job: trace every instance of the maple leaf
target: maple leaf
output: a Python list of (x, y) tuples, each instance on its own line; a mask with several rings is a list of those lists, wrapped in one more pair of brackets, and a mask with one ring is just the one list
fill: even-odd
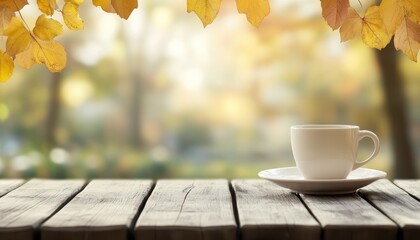
[(352, 8), (351, 8), (348, 13), (347, 17), (341, 26), (340, 29), (341, 42), (344, 42), (354, 38), (360, 35), (361, 34), (363, 21), (362, 19), (356, 11)]
[(43, 14), (38, 17), (38, 18), (36, 22), (36, 25), (33, 30), (34, 34), (39, 38), (43, 40), (51, 40), (64, 32), (63, 27), (61, 23), (51, 18), (48, 18)]
[(57, 4), (56, 0), (37, 0), (37, 3), (39, 10), (47, 15), (53, 15), (56, 8)]
[(236, 0), (237, 9), (239, 13), (243, 13), (246, 14), (248, 22), (257, 27), (259, 26), (261, 22), (270, 12), (270, 8), (269, 1), (267, 0)]
[(14, 11), (8, 8), (2, 7), (0, 9), (0, 35), (3, 35), (4, 30), (9, 26), (11, 20), (15, 15)]
[(395, 32), (394, 43), (396, 49), (401, 51), (409, 57), (412, 61), (417, 62), (417, 56), (420, 49), (420, 25), (419, 25), (412, 21), (407, 17), (402, 20), (402, 22)]
[(384, 24), (388, 34), (393, 34), (401, 23), (403, 19), (404, 15), (404, 10), (400, 5), (400, 0), (382, 0), (382, 1), (379, 7), (380, 13), (383, 19)]
[(0, 0), (0, 7), (3, 7), (8, 8), (14, 11), (18, 11), (24, 7), (24, 6), (28, 4), (28, 0)]
[(112, 5), (115, 11), (120, 17), (124, 19), (128, 19), (134, 9), (138, 7), (138, 3), (137, 0), (111, 0)]
[(350, 7), (349, 0), (321, 0), (322, 15), (327, 22), (330, 27), (334, 30), (338, 29), (343, 23), (345, 20), (348, 14), (349, 8)]
[(6, 51), (9, 55), (13, 57), (17, 54), (25, 50), (28, 46), (32, 38), (30, 33), (25, 27), (21, 19), (16, 17), (13, 17), (10, 22), (8, 28), (4, 30), (4, 34), (9, 38), (7, 38), (6, 47)]
[(99, 6), (101, 7), (103, 11), (111, 13), (115, 13), (115, 10), (113, 6), (112, 5), (111, 0), (92, 0), (93, 5), (98, 7)]
[(14, 68), (14, 64), (12, 59), (10, 56), (0, 49), (0, 82), (4, 82), (8, 80), (11, 76), (13, 72)]
[(221, 3), (221, 0), (187, 0), (187, 12), (189, 13), (193, 11), (195, 12), (202, 22), (205, 28), (208, 24), (209, 24), (213, 22), (213, 21), (216, 17), (219, 11)]
[(374, 5), (368, 8), (362, 20), (362, 39), (365, 44), (372, 48), (383, 49), (390, 41), (393, 34), (388, 34), (381, 16), (378, 6)]
[(68, 28), (72, 30), (79, 30), (83, 29), (84, 25), (84, 23), (82, 19), (81, 19), (79, 15), (78, 10), (79, 5), (84, 1), (82, 0), (65, 0), (65, 3), (62, 10), (62, 15), (65, 23)]
[(33, 46), (33, 56), (36, 63), (43, 64), (47, 67), (50, 72), (60, 72), (66, 65), (67, 59), (67, 55), (65, 50), (63, 46), (58, 42), (53, 40), (49, 41), (38, 40)]

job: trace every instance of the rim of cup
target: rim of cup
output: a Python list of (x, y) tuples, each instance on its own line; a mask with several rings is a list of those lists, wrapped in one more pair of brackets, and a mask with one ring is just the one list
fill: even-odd
[(328, 130), (335, 129), (357, 129), (360, 127), (355, 125), (336, 124), (304, 124), (302, 125), (297, 125), (291, 126), (291, 130), (292, 129), (300, 130), (298, 129), (305, 130), (320, 130), (324, 129)]

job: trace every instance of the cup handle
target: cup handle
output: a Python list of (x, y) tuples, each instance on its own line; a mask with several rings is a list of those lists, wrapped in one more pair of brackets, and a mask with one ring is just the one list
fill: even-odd
[(372, 154), (365, 160), (360, 162), (355, 162), (352, 170), (354, 170), (362, 166), (374, 158), (379, 152), (380, 146), (380, 142), (378, 137), (377, 136), (377, 135), (370, 131), (364, 130), (360, 130), (359, 133), (358, 142), (363, 139), (363, 138), (368, 137), (373, 140), (374, 146), (374, 150)]

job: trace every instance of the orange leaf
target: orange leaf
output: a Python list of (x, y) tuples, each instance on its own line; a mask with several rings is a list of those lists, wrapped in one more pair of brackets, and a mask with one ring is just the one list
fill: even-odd
[(404, 9), (406, 14), (410, 19), (410, 20), (420, 24), (420, 1), (418, 0), (400, 0), (400, 3), (401, 5)]
[(7, 54), (0, 49), (0, 82), (4, 82), (8, 80), (11, 76), (13, 72), (14, 68), (14, 64), (12, 58)]
[(358, 14), (352, 7), (349, 11), (349, 12), (347, 17), (343, 23), (340, 29), (341, 42), (345, 42), (346, 41), (354, 38), (360, 35), (361, 34), (363, 21), (362, 19)]
[(15, 15), (14, 11), (10, 10), (12, 9), (2, 7), (1, 9), (0, 7), (0, 35), (3, 35), (4, 30), (8, 27), (11, 21), (11, 20)]
[(65, 50), (63, 46), (58, 42), (53, 40), (51, 41), (45, 41), (39, 40), (34, 44), (33, 55), (36, 63), (45, 64), (50, 72), (60, 72), (66, 65), (67, 59), (67, 55)]
[(138, 7), (138, 3), (137, 0), (111, 0), (112, 5), (115, 10), (115, 11), (120, 17), (124, 19), (128, 19), (134, 9)]
[(57, 4), (56, 0), (37, 0), (38, 8), (39, 8), (41, 12), (45, 13), (45, 14), (50, 16), (53, 15), (56, 8)]
[(381, 16), (378, 6), (373, 5), (368, 8), (363, 18), (362, 31), (362, 39), (365, 44), (372, 48), (383, 49), (390, 41), (393, 34), (388, 34)]
[(259, 26), (262, 21), (270, 12), (270, 8), (269, 1), (267, 0), (236, 0), (236, 2), (237, 8), (239, 13), (243, 13), (246, 14), (248, 22), (257, 27)]
[(412, 21), (408, 18), (404, 18), (401, 24), (397, 29), (395, 33), (394, 41), (395, 49), (400, 50), (409, 57), (412, 61), (417, 62), (417, 56), (420, 49), (420, 25), (419, 25)]
[(65, 23), (68, 28), (72, 30), (79, 30), (83, 29), (84, 25), (83, 21), (80, 17), (78, 12), (78, 8), (81, 1), (71, 0), (65, 0), (65, 3), (62, 10), (62, 15)]
[(187, 0), (187, 12), (189, 13), (193, 11), (195, 12), (200, 19), (204, 26), (204, 27), (213, 22), (213, 21), (216, 17), (218, 13), (220, 8), (221, 0)]
[(51, 40), (57, 36), (63, 33), (63, 27), (61, 23), (51, 18), (48, 18), (43, 14), (38, 17), (38, 18), (36, 22), (36, 26), (34, 27), (33, 32), (37, 37), (43, 40)]
[(10, 56), (14, 57), (19, 53), (25, 50), (28, 46), (32, 38), (29, 31), (26, 29), (21, 19), (16, 17), (13, 17), (10, 23), (8, 28), (4, 30), (4, 35), (8, 36), (6, 44), (6, 51)]
[(404, 9), (399, 5), (400, 0), (382, 0), (382, 1), (379, 7), (380, 13), (383, 19), (384, 24), (386, 29), (389, 34), (394, 34), (397, 28), (401, 23), (403, 19), (404, 15)]
[(24, 7), (24, 6), (28, 4), (28, 1), (26, 0), (0, 0), (0, 7), (5, 7), (10, 9), (14, 11), (18, 11)]
[(115, 13), (115, 10), (113, 6), (112, 5), (111, 0), (92, 0), (92, 1), (95, 6), (99, 6), (101, 7), (103, 11), (111, 13)]
[(327, 22), (330, 27), (334, 30), (338, 29), (342, 24), (345, 20), (348, 14), (349, 6), (350, 8), (349, 0), (321, 0), (322, 14), (322, 15)]
[(30, 69), (36, 63), (34, 53), (34, 46), (36, 43), (33, 39), (26, 50), (16, 55), (15, 62), (16, 60), (17, 65), (18, 65), (26, 69)]

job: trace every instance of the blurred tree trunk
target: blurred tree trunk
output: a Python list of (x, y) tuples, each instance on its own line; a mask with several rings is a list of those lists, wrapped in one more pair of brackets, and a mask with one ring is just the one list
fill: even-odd
[(129, 124), (130, 128), (129, 137), (129, 141), (132, 147), (137, 148), (143, 149), (144, 145), (140, 135), (141, 121), (141, 103), (143, 94), (142, 80), (140, 74), (136, 73), (136, 71), (132, 71), (132, 74), (129, 76), (130, 78), (131, 93), (130, 100), (130, 107), (129, 105), (130, 113)]
[(385, 105), (387, 112), (390, 125), (391, 135), (393, 146), (393, 154), (394, 164), (393, 169), (395, 178), (416, 178), (416, 172), (414, 152), (411, 144), (409, 132), (409, 123), (406, 97), (404, 89), (404, 84), (403, 77), (398, 67), (397, 53), (393, 45), (389, 43), (387, 47), (380, 51), (376, 51), (376, 54), (382, 77), (382, 84), (384, 89)]
[(60, 113), (61, 108), (60, 95), (60, 91), (62, 80), (62, 71), (57, 73), (52, 73), (52, 77), (50, 81), (50, 89), (49, 93), (50, 93), (48, 104), (48, 109), (45, 130), (47, 147), (49, 148), (56, 145), (56, 139), (55, 134)]

